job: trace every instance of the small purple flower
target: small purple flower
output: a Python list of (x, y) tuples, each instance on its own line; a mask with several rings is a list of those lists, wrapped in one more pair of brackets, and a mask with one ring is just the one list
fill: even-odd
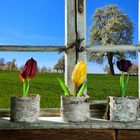
[(129, 69), (132, 65), (131, 61), (127, 60), (123, 60), (123, 59), (119, 61), (117, 61), (117, 66), (120, 71), (124, 72), (128, 72)]

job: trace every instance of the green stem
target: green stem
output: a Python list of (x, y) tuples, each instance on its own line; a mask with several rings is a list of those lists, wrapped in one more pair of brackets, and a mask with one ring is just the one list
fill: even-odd
[(120, 84), (121, 92), (121, 96), (124, 97), (125, 96), (128, 83), (129, 79), (129, 74), (128, 72), (127, 77), (125, 81), (125, 76), (123, 71), (122, 74), (120, 77)]
[(122, 72), (122, 78), (123, 76), (122, 81), (122, 97), (126, 96), (125, 95), (125, 83), (124, 72)]
[(29, 82), (29, 80), (27, 80), (27, 87), (26, 91), (25, 96), (27, 96), (29, 89), (29, 85), (30, 87)]
[(25, 84), (23, 82), (23, 96), (25, 96)]
[(120, 89), (121, 97), (124, 97), (125, 93), (124, 84), (125, 86), (124, 79), (124, 73), (123, 71), (120, 77)]
[(23, 87), (23, 96), (26, 96), (27, 82), (27, 80), (24, 80)]
[(24, 80), (23, 87), (23, 96), (27, 96), (29, 89), (29, 80)]
[(127, 76), (124, 87), (124, 88), (126, 94), (126, 90), (128, 85), (129, 78), (129, 74), (128, 72)]

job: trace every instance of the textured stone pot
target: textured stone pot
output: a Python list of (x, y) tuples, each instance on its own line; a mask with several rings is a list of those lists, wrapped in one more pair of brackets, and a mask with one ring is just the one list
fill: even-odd
[(11, 97), (11, 109), (10, 111), (11, 115), (10, 120), (13, 122), (33, 122), (38, 120), (40, 107), (40, 96), (38, 95), (31, 95), (33, 96), (21, 97)]
[(109, 108), (110, 120), (113, 121), (125, 122), (129, 122), (136, 121), (137, 119), (138, 114), (139, 100), (135, 98), (129, 97), (109, 97)]
[(90, 117), (89, 101), (89, 97), (70, 97), (62, 96), (61, 99), (61, 117), (62, 121), (67, 122), (84, 122), (89, 121)]

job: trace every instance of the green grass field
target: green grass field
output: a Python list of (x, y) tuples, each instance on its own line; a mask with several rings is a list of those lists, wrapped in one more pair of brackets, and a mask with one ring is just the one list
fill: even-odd
[[(56, 108), (60, 106), (60, 96), (64, 94), (58, 82), (57, 77), (63, 79), (63, 74), (51, 73), (39, 73), (30, 83), (30, 88), (29, 93), (32, 94), (39, 94), (41, 97), (41, 107), (44, 108)], [(88, 77), (88, 95), (94, 100), (100, 100), (107, 99), (107, 96), (112, 95), (116, 96), (120, 94), (119, 85), (119, 75), (114, 76), (108, 75), (104, 75), (106, 74), (101, 75), (89, 74)], [(9, 108), (10, 104), (10, 97), (14, 95), (22, 95), (22, 84), (19, 80), (19, 73), (17, 72), (6, 72), (0, 71), (0, 108)], [(136, 76), (130, 76), (129, 84), (128, 87), (127, 92), (127, 96), (138, 96), (138, 77)]]

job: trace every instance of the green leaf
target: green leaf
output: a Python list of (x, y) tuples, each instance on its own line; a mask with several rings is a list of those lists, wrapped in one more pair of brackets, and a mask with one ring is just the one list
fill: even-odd
[(80, 89), (77, 95), (77, 97), (78, 97), (82, 96), (83, 92), (85, 89), (87, 85), (87, 81), (85, 82), (84, 83)]
[(28, 83), (27, 80), (24, 80), (23, 87), (23, 96), (28, 96), (26, 95), (27, 87)]
[(66, 96), (71, 96), (70, 92), (66, 85), (65, 84), (62, 80), (58, 78), (60, 84), (63, 90), (64, 91)]

